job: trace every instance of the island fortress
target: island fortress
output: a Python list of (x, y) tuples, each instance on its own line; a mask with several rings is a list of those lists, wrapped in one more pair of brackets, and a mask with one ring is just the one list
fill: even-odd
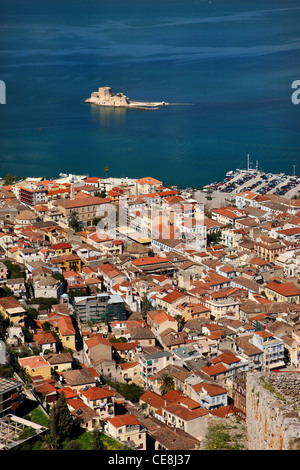
[(117, 107), (121, 107), (141, 109), (158, 109), (159, 106), (167, 105), (169, 103), (163, 102), (144, 102), (130, 101), (128, 97), (121, 93), (114, 94), (111, 90), (111, 88), (106, 86), (107, 87), (100, 87), (97, 92), (92, 92), (91, 97), (85, 100), (86, 104), (87, 103), (95, 104), (100, 106)]

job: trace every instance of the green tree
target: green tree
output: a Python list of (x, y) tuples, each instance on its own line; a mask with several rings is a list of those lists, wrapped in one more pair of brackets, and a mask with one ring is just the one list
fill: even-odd
[(73, 229), (76, 232), (80, 231), (82, 229), (82, 225), (78, 218), (77, 214), (74, 210), (68, 220), (68, 222), (69, 228)]
[(38, 310), (34, 309), (36, 308), (31, 307), (27, 307), (26, 310), (26, 314), (29, 318), (33, 320), (37, 319), (37, 318), (39, 314)]
[(151, 303), (147, 297), (147, 296), (145, 293), (142, 298), (141, 308), (142, 312), (142, 314), (146, 314), (147, 312), (148, 311), (153, 310), (152, 304)]
[(175, 384), (174, 379), (170, 374), (166, 373), (165, 373), (162, 375), (162, 379), (160, 387), (161, 394), (163, 395), (171, 390), (173, 390)]
[(13, 377), (14, 373), (14, 370), (12, 366), (8, 366), (7, 364), (3, 365), (0, 365), (0, 377)]
[(179, 315), (175, 315), (175, 318), (178, 324), (178, 327), (179, 331), (182, 331), (184, 320), (183, 321), (183, 316), (178, 314)]
[(104, 190), (100, 190), (102, 191), (96, 191), (95, 193), (95, 197), (106, 198), (106, 191)]
[(4, 178), (4, 185), (7, 186), (5, 185), (10, 185), (14, 184), (17, 180), (18, 179), (17, 176), (12, 176), (9, 172)]
[(4, 339), (8, 328), (9, 328), (9, 323), (10, 325), (9, 319), (6, 319), (0, 315), (0, 339)]
[(124, 337), (120, 337), (116, 338), (117, 337), (113, 337), (108, 340), (112, 343), (126, 343), (127, 341), (128, 340)]
[(81, 444), (80, 442), (75, 440), (70, 440), (72, 441), (68, 442), (64, 450), (72, 450), (72, 451), (76, 450), (80, 450), (82, 449)]
[(81, 289), (73, 289), (69, 291), (68, 296), (69, 294), (69, 299), (71, 302), (73, 301), (75, 297), (86, 296), (87, 294)]
[(54, 297), (44, 298), (46, 297), (39, 297), (32, 299), (31, 302), (39, 305), (39, 310), (50, 310), (53, 305), (58, 304), (59, 304), (59, 299), (58, 299)]
[(104, 450), (105, 448), (105, 447), (102, 440), (101, 439), (101, 433), (99, 429), (99, 428), (96, 427), (93, 431), (93, 437), (91, 445), (91, 450)]
[(49, 322), (48, 321), (44, 321), (46, 322), (43, 322), (42, 327), (43, 331), (46, 332), (50, 332), (51, 330), (51, 326)]
[(42, 447), (41, 445), (42, 450), (57, 450), (58, 448), (58, 443), (56, 438), (54, 438), (52, 434), (48, 432), (43, 436), (42, 441)]
[(22, 271), (21, 267), (17, 264), (15, 264), (8, 260), (4, 261), (4, 263), (6, 266), (10, 274), (11, 279), (12, 279), (24, 278), (25, 280), (26, 275), (24, 271)]
[(56, 439), (58, 442), (73, 435), (75, 431), (75, 424), (72, 416), (68, 408), (66, 399), (63, 391), (56, 402), (53, 406), (50, 413), (49, 422), (49, 427), (50, 433), (54, 439)]
[(144, 388), (134, 383), (128, 384), (119, 383), (113, 385), (116, 390), (127, 400), (131, 401), (133, 403), (137, 403), (139, 400), (140, 396), (144, 393)]
[(9, 287), (5, 286), (0, 288), (0, 298), (5, 297), (9, 297), (13, 296), (14, 293), (13, 292)]
[(60, 272), (56, 272), (52, 274), (52, 277), (57, 280), (61, 282), (63, 286), (63, 292), (65, 293), (67, 290), (67, 282), (64, 277), (63, 274), (59, 273)]
[(104, 169), (106, 176), (107, 179), (107, 175), (109, 171), (109, 167), (108, 169), (107, 165)]
[(25, 339), (25, 341), (29, 343), (30, 342), (32, 342), (33, 338), (33, 333), (31, 333), (31, 332), (27, 326), (23, 326), (25, 327), (22, 327), (22, 329)]
[(92, 224), (93, 226), (97, 226), (98, 224), (98, 223), (103, 219), (99, 217), (95, 217), (94, 219), (93, 217)]

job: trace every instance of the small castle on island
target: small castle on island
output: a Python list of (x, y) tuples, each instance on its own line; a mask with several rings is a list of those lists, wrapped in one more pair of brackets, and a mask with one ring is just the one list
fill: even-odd
[(144, 102), (130, 101), (129, 98), (122, 93), (113, 93), (110, 87), (107, 86), (103, 87), (99, 87), (97, 92), (92, 92), (91, 97), (85, 100), (85, 102), (101, 106), (116, 107), (121, 107), (141, 109), (158, 109), (159, 106), (167, 105), (169, 103), (161, 102)]

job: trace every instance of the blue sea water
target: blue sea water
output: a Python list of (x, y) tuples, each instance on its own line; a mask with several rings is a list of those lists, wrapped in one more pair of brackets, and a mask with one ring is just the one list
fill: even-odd
[[(292, 173), (296, 164), (296, 173), (300, 173), (300, 107), (291, 103), (292, 82), (300, 78), (300, 5), (298, 0), (126, 0), (63, 0), (10, 0), (2, 9), (0, 20), (0, 79), (6, 83), (6, 104), (0, 106), (0, 175), (57, 177), (60, 172), (83, 174), (104, 177), (104, 167), (109, 166), (109, 176), (138, 178), (151, 175), (167, 184), (198, 187), (222, 178), (229, 169), (246, 167), (248, 152), (252, 162), (264, 171)], [(83, 103), (100, 86), (111, 86), (114, 92), (122, 92), (132, 100), (165, 101), (173, 104), (154, 111), (107, 109)]]

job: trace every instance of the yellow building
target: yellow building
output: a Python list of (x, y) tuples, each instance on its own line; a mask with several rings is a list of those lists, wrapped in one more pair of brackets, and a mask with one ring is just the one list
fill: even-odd
[(300, 292), (296, 285), (292, 282), (280, 282), (275, 280), (267, 284), (265, 288), (265, 292), (266, 296), (269, 300), (281, 302), (287, 302), (296, 304), (300, 304)]
[(58, 333), (61, 340), (64, 348), (69, 349), (76, 351), (75, 338), (75, 330), (73, 326), (71, 318), (66, 316), (67, 317), (61, 317), (57, 322)]
[(139, 422), (136, 416), (132, 414), (127, 414), (123, 415), (118, 415), (108, 420), (107, 421), (107, 425), (108, 433), (114, 438), (129, 443), (129, 441), (133, 442), (136, 449), (142, 450), (142, 449), (146, 450), (146, 430)]
[(31, 356), (29, 357), (19, 358), (19, 362), (20, 366), (24, 368), (29, 375), (30, 375), (32, 379), (33, 377), (42, 376), (44, 380), (50, 379), (51, 377), (51, 367), (49, 363), (41, 356)]
[(72, 252), (72, 247), (70, 244), (63, 242), (59, 243), (57, 243), (51, 246), (51, 250), (54, 250), (57, 256), (62, 256), (66, 254), (71, 254)]
[(81, 272), (82, 268), (82, 261), (80, 257), (77, 255), (72, 253), (68, 255), (65, 255), (62, 257), (63, 261), (62, 265), (62, 269), (66, 271), (70, 271)]
[(50, 259), (50, 263), (54, 265), (58, 266), (64, 271), (72, 271), (79, 272), (79, 274), (82, 270), (82, 262), (81, 258), (77, 255), (72, 253), (68, 254), (66, 254), (58, 257)]
[(12, 323), (17, 323), (23, 326), (24, 326), (24, 317), (26, 312), (25, 310), (19, 302), (13, 297), (4, 297), (0, 299), (0, 313), (4, 318), (9, 320)]
[(117, 370), (119, 375), (118, 377), (118, 381), (122, 383), (132, 383), (139, 384), (140, 382), (140, 363), (138, 362), (127, 362), (125, 363), (121, 363), (117, 365)]
[(19, 255), (20, 251), (21, 248), (18, 246), (11, 247), (13, 248), (8, 249), (7, 255), (10, 259), (11, 258), (17, 262), (18, 260)]

